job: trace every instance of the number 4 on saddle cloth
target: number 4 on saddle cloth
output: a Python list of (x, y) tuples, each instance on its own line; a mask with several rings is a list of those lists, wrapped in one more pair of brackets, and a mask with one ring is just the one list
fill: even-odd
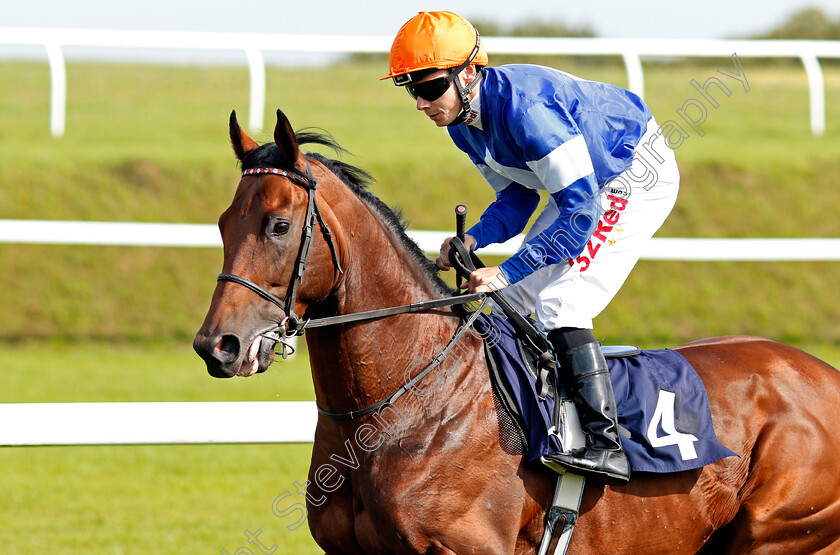
[[(610, 356), (605, 348), (611, 378), (616, 399), (621, 440), (633, 472), (668, 473), (698, 468), (736, 454), (718, 442), (713, 428), (708, 400), (703, 383), (696, 372), (682, 355), (669, 349), (637, 351), (629, 356)], [(525, 347), (526, 343), (517, 340), (515, 328), (506, 317), (495, 314), (484, 314), (476, 320), (475, 327), (484, 339), (493, 387), (503, 408), (512, 418), (515, 430), (507, 432), (517, 434), (529, 463), (541, 466), (538, 459), (543, 455), (582, 446), (583, 434), (571, 401), (565, 399), (558, 407), (566, 417), (564, 429), (552, 434), (556, 398), (566, 399), (561, 386), (559, 394), (552, 386), (544, 399), (538, 394), (536, 360), (539, 354)]]

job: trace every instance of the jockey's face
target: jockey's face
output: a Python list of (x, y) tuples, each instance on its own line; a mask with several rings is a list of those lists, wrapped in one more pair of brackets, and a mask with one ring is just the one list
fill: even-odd
[[(416, 102), (416, 109), (422, 111), (439, 127), (443, 127), (453, 122), (463, 109), (454, 81), (442, 96), (433, 101), (429, 101), (418, 95)], [(476, 75), (475, 66), (471, 65), (464, 69), (458, 77), (462, 84), (468, 84), (473, 81)], [(427, 76), (417, 83), (422, 83), (448, 76), (449, 70), (442, 69)], [(478, 92), (475, 88), (470, 97)]]

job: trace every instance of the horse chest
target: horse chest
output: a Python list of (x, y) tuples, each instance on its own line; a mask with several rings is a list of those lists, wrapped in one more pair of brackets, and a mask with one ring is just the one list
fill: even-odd
[[(486, 434), (492, 427), (473, 425), (463, 419), (452, 419), (449, 424), (432, 430), (398, 434), (374, 451), (358, 453), (355, 468), (345, 467), (341, 487), (330, 493), (328, 502), (318, 507), (310, 507), (310, 525), (319, 544), (329, 553), (332, 545), (336, 552), (346, 552), (350, 542), (359, 553), (385, 552), (423, 553), (435, 542), (463, 547), (463, 552), (469, 552), (468, 544), (487, 552), (487, 544), (504, 546), (498, 552), (511, 553), (516, 531), (508, 524), (520, 520), (522, 510), (521, 481), (516, 478), (516, 472), (507, 466), (517, 461), (488, 461), (482, 453), (490, 442)], [(484, 528), (493, 530), (504, 539), (471, 537), (470, 533), (451, 525), (464, 518), (476, 521), (489, 520)], [(310, 479), (317, 478), (317, 467), (328, 460), (335, 464), (336, 459), (325, 450), (314, 454)], [(352, 458), (342, 454), (344, 461)]]

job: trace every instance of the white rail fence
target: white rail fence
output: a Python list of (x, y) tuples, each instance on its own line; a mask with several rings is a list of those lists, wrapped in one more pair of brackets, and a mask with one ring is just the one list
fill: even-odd
[[(313, 402), (276, 402), (269, 402), (4, 403), (0, 403), (0, 446), (167, 444), (250, 443), (304, 443), (313, 441), (317, 412)], [(97, 246), (207, 247), (219, 248), (221, 243), (217, 226), (209, 224), (180, 224), (14, 220), (0, 220), (0, 243)], [(655, 238), (642, 258), (662, 260), (708, 260), (769, 261), (840, 260), (840, 239), (699, 239)], [(408, 234), (427, 252), (436, 252), (447, 232), (413, 231)], [(521, 237), (482, 252), (505, 255), (514, 253)]]
[[(0, 220), (0, 243), (96, 246), (194, 247), (198, 248), (222, 246), (217, 226), (212, 224), (185, 224), (27, 220)], [(681, 261), (840, 261), (840, 238), (753, 238), (731, 239), (679, 238), (654, 238), (642, 252), (642, 259)], [(426, 253), (436, 253), (445, 237), (452, 236), (451, 232), (439, 231), (409, 230), (408, 234)], [(515, 253), (522, 240), (521, 235), (502, 244), (489, 246), (481, 250), (481, 254), (509, 256)]]
[[(259, 131), (263, 125), (266, 86), (264, 52), (349, 54), (356, 53), (387, 53), (393, 37), (381, 36), (343, 36), (162, 32), (0, 27), (0, 46), (39, 46), (44, 48), (50, 66), (51, 82), (51, 102), (50, 131), (56, 137), (62, 137), (65, 129), (66, 97), (66, 66), (63, 48), (68, 47), (90, 47), (108, 49), (124, 49), (228, 51), (241, 51), (245, 54), (250, 73), (250, 95), (249, 128)], [(825, 86), (819, 58), (840, 58), (840, 41), (784, 40), (709, 40), (485, 37), (485, 45), (491, 54), (587, 55), (615, 55), (623, 58), (628, 77), (629, 89), (644, 96), (643, 58), (706, 57), (730, 57), (737, 52), (738, 58), (794, 58), (802, 61), (809, 84), (810, 122), (812, 133), (819, 136), (825, 132)]]
[[(0, 403), (0, 446), (205, 443), (266, 443), (312, 442), (317, 415), (313, 402), (226, 402), (138, 403)], [(245, 53), (250, 73), (249, 127), (262, 129), (265, 104), (265, 65), (262, 52), (353, 53), (383, 53), (389, 50), (391, 37), (383, 37), (147, 32), (0, 27), (0, 45), (43, 45), (50, 66), (51, 84), (50, 132), (57, 137), (64, 135), (67, 81), (63, 47), (79, 46), (113, 49), (130, 48), (205, 50), (209, 51), (238, 50)], [(691, 40), (561, 39), (486, 37), (486, 46), (492, 54), (620, 55), (624, 61), (631, 91), (644, 95), (643, 57), (729, 57), (735, 53), (742, 58), (798, 58), (804, 63), (809, 85), (811, 131), (817, 136), (825, 132), (825, 92), (819, 58), (840, 58), (840, 42), (818, 41), (709, 41)], [(210, 224), (179, 224), (0, 220), (0, 243), (74, 245), (180, 247), (221, 247), (217, 227)], [(641, 257), (652, 260), (813, 261), (840, 260), (840, 239), (703, 239), (655, 238)], [(447, 232), (413, 231), (409, 233), (426, 252), (434, 253)], [(482, 250), (486, 254), (511, 255), (522, 238)]]
[[(157, 402), (103, 403), (0, 403), (0, 446), (163, 444), (251, 443), (303, 443), (313, 441), (317, 412), (313, 402)], [(209, 224), (181, 224), (15, 220), (0, 220), (0, 243), (96, 246), (221, 247), (217, 226)], [(797, 261), (840, 260), (840, 239), (701, 239), (655, 238), (642, 256), (647, 259), (666, 260)], [(435, 253), (448, 232), (410, 231), (409, 235), (427, 252)], [(516, 251), (521, 237), (481, 251), (492, 254), (509, 255)]]
[(0, 403), (0, 446), (89, 445), (245, 443), (309, 443), (313, 441), (318, 414), (313, 401), (238, 401), (234, 402), (198, 402)]

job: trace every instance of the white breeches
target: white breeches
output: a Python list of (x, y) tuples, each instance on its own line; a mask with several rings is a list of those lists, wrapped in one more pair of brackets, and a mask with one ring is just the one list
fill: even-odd
[[(638, 260), (643, 248), (662, 225), (675, 204), (679, 187), (679, 174), (673, 150), (667, 146), (658, 125), (651, 120), (637, 147), (630, 167), (605, 186), (601, 195), (601, 213), (597, 228), (579, 256), (571, 261), (542, 268), (502, 291), (522, 314), (534, 314), (540, 325), (546, 330), (568, 327), (592, 329), (594, 319), (615, 296)], [(559, 211), (550, 196), (549, 202), (525, 237), (526, 242), (545, 229), (558, 218)]]

